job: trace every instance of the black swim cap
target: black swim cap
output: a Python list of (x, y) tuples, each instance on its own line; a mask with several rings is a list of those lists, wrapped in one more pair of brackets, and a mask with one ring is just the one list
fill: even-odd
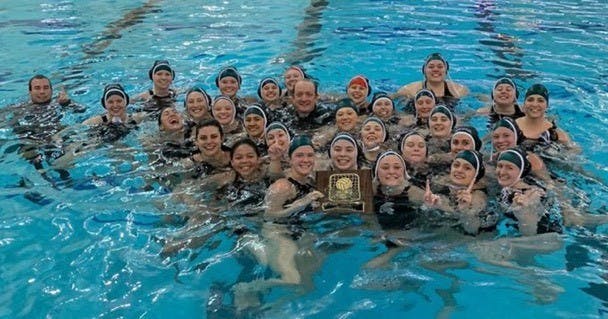
[(104, 108), (106, 108), (106, 103), (105, 103), (108, 98), (113, 95), (118, 95), (122, 97), (126, 102), (127, 106), (130, 102), (130, 100), (128, 95), (124, 89), (121, 84), (115, 83), (113, 84), (109, 84), (104, 87), (103, 95), (102, 95), (101, 99), (101, 103)]
[(482, 155), (479, 152), (470, 150), (463, 150), (456, 155), (455, 159), (462, 159), (466, 161), (472, 165), (476, 169), (475, 182), (479, 181), (485, 174), (485, 168)]
[(153, 65), (149, 71), (149, 76), (150, 80), (152, 80), (155, 73), (161, 70), (163, 70), (167, 71), (171, 73), (172, 79), (175, 79), (175, 73), (174, 71), (167, 60), (156, 60)]

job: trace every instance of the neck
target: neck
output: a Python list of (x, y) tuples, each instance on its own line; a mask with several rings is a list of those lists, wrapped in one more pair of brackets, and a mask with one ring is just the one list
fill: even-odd
[(505, 115), (511, 115), (515, 113), (515, 105), (513, 104), (500, 104), (494, 103), (493, 107), (494, 111), (498, 114)]
[(401, 194), (404, 190), (408, 184), (405, 180), (404, 182), (399, 185), (395, 186), (392, 186), (380, 185), (380, 188), (382, 192), (382, 194), (389, 196), (393, 196)]
[(426, 80), (427, 88), (429, 88), (434, 92), (437, 97), (439, 97), (443, 96), (443, 92), (445, 91), (445, 81), (440, 81), (436, 82), (434, 81)]
[(544, 124), (545, 118), (544, 116), (539, 117), (535, 118), (532, 118), (528, 116), (524, 116), (522, 119), (522, 120), (527, 126), (540, 127)]
[(156, 86), (154, 86), (153, 91), (154, 95), (158, 97), (165, 97), (170, 95), (170, 93), (169, 88), (160, 88)]

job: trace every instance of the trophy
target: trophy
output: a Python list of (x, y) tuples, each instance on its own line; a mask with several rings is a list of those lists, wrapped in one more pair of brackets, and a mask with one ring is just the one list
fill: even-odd
[(318, 171), (316, 174), (317, 188), (323, 192), (326, 196), (321, 200), (321, 209), (326, 212), (343, 212), (347, 213), (354, 212), (364, 212), (369, 213), (373, 212), (373, 197), (371, 177), (371, 170), (347, 170), (345, 171)]

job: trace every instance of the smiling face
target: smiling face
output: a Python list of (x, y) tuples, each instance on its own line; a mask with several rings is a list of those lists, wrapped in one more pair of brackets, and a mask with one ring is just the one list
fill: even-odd
[(218, 127), (217, 126), (209, 125), (210, 126), (205, 126), (198, 129), (197, 136), (195, 142), (195, 144), (200, 152), (205, 156), (213, 156), (220, 153), (223, 140), (223, 138)]
[(365, 147), (370, 148), (377, 146), (383, 142), (384, 132), (383, 127), (378, 123), (374, 121), (368, 121), (362, 128), (360, 133), (362, 141)]
[(317, 101), (318, 96), (315, 91), (315, 87), (313, 83), (309, 81), (299, 81), (294, 85), (293, 105), (297, 113), (305, 115), (309, 114), (314, 111)]
[(466, 150), (475, 150), (475, 143), (471, 137), (469, 135), (460, 133), (457, 133), (452, 136), (450, 143), (451, 151), (451, 153), (456, 154), (461, 151)]
[(527, 97), (524, 102), (523, 111), (525, 115), (531, 118), (544, 118), (547, 107), (547, 102), (543, 96), (534, 94)]
[(496, 169), (496, 175), (499, 185), (503, 187), (508, 187), (514, 185), (520, 179), (519, 174), (520, 176), (520, 168), (511, 162), (503, 160), (497, 162)]
[(442, 113), (436, 112), (431, 116), (429, 120), (429, 124), (430, 132), (433, 137), (446, 137), (450, 136), (452, 128), (452, 123), (449, 117)]
[(427, 147), (426, 142), (422, 136), (414, 134), (408, 137), (404, 142), (402, 149), (402, 155), (405, 161), (411, 164), (422, 163), (426, 161)]
[(347, 92), (348, 97), (357, 105), (358, 105), (366, 101), (366, 100), (369, 90), (368, 88), (359, 84), (353, 84), (348, 87)]
[(355, 145), (348, 141), (343, 139), (341, 139), (335, 142), (334, 142), (330, 150), (330, 158), (332, 161), (334, 168), (341, 170), (352, 170), (357, 169), (357, 150)]
[(168, 89), (171, 85), (173, 80), (172, 73), (166, 70), (158, 70), (153, 74), (152, 78), (155, 89), (160, 90), (164, 90)]
[(296, 148), (291, 155), (290, 162), (292, 172), (300, 177), (304, 177), (309, 175), (312, 173), (315, 163), (315, 154), (314, 150), (312, 146), (307, 145)]
[(452, 163), (450, 173), (450, 178), (453, 183), (460, 186), (468, 186), (472, 182), (475, 177), (476, 173), (475, 167), (465, 160), (460, 158), (456, 158)]
[(256, 114), (249, 114), (244, 118), (244, 123), (247, 133), (250, 137), (259, 138), (263, 136), (265, 127), (264, 118)]
[(434, 99), (428, 96), (420, 96), (415, 102), (416, 113), (418, 118), (428, 119), (432, 110), (435, 106), (436, 104)]
[(511, 130), (505, 127), (498, 127), (493, 131), (491, 136), (492, 140), (492, 144), (495, 150), (500, 152), (512, 147), (516, 146), (516, 137), (515, 133)]
[(285, 87), (289, 90), (287, 91), (293, 92), (295, 83), (299, 81), (304, 79), (301, 73), (297, 70), (293, 68), (290, 68), (285, 72), (284, 77)]
[(402, 161), (395, 155), (389, 155), (384, 157), (383, 157), (377, 165), (377, 177), (380, 185), (392, 187), (403, 185), (405, 182), (405, 168)]
[(259, 159), (255, 149), (251, 145), (247, 144), (241, 144), (234, 149), (231, 160), (231, 165), (235, 172), (244, 177), (247, 177), (255, 173), (259, 165)]
[(266, 135), (266, 143), (268, 147), (272, 146), (277, 142), (279, 146), (287, 148), (290, 142), (289, 143), (289, 138), (287, 134), (284, 130), (280, 129), (275, 129), (268, 131)]
[(126, 116), (126, 101), (121, 95), (113, 94), (108, 97), (105, 101), (105, 105), (109, 118), (117, 117), (122, 118)]
[(349, 107), (341, 107), (336, 113), (335, 118), (336, 124), (340, 132), (349, 132), (353, 130), (356, 126), (358, 122), (358, 115), (355, 110)]
[(271, 82), (265, 84), (262, 88), (260, 92), (262, 99), (265, 103), (270, 103), (275, 101), (280, 98), (280, 94), (279, 87), (275, 84)]
[(183, 119), (180, 113), (174, 108), (168, 107), (163, 110), (160, 116), (160, 120), (161, 124), (160, 126), (161, 130), (168, 132), (176, 132), (182, 130), (183, 126), (184, 126)]
[(516, 91), (511, 85), (506, 83), (498, 84), (494, 89), (492, 94), (494, 102), (497, 105), (504, 106), (508, 106), (513, 105), (516, 101)]
[(187, 96), (186, 103), (186, 111), (193, 119), (198, 120), (208, 117), (208, 110), (209, 106), (206, 98), (202, 93), (194, 91)]
[(394, 111), (392, 102), (388, 99), (384, 98), (381, 98), (376, 101), (375, 101), (373, 106), (372, 109), (373, 113), (378, 117), (383, 119), (387, 119), (391, 117)]
[(234, 107), (232, 103), (226, 99), (221, 98), (217, 100), (213, 105), (212, 110), (212, 114), (215, 119), (222, 125), (227, 125), (231, 123), (234, 119), (235, 113)]
[(221, 93), (222, 94), (228, 96), (232, 98), (232, 97), (236, 96), (237, 93), (239, 89), (239, 84), (237, 79), (231, 76), (226, 76), (219, 80), (218, 83), (218, 87)]
[(430, 60), (424, 68), (424, 74), (427, 81), (434, 82), (441, 82), (445, 81), (446, 75), (446, 67), (442, 60)]
[(44, 78), (41, 79), (35, 78), (31, 80), (31, 88), (29, 92), (31, 101), (35, 104), (42, 104), (50, 102), (52, 95), (52, 89), (49, 80)]

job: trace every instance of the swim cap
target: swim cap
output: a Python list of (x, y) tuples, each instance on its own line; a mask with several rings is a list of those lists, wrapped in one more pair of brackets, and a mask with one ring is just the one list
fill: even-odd
[[(451, 127), (453, 130), (455, 126), (457, 121), (457, 120), (453, 113), (447, 106), (442, 104), (438, 104), (433, 109), (430, 114), (429, 118), (430, 118), (436, 113), (441, 113), (447, 116), (450, 120), (452, 124)], [(428, 123), (430, 127), (430, 119)]]
[(219, 71), (219, 72), (215, 80), (216, 86), (219, 87), (219, 84), (220, 80), (226, 77), (232, 77), (236, 79), (239, 85), (240, 86), (242, 82), (242, 79), (236, 68), (233, 66), (228, 66), (223, 68)]
[(295, 150), (300, 147), (307, 146), (313, 147), (312, 141), (310, 137), (307, 135), (297, 135), (291, 140), (288, 153), (290, 157)]
[(266, 127), (265, 132), (265, 136), (267, 139), (267, 134), (271, 131), (277, 129), (283, 130), (286, 133), (288, 141), (289, 140), (291, 140), (290, 132), (284, 124), (280, 122), (276, 122), (276, 121), (271, 123)]
[(350, 98), (343, 98), (336, 103), (336, 107), (335, 112), (337, 113), (340, 109), (345, 108), (350, 108), (357, 112), (357, 109), (353, 102)]
[(377, 101), (382, 100), (380, 99), (385, 99), (389, 101), (393, 107), (393, 111), (394, 109), (394, 103), (393, 101), (387, 93), (383, 92), (379, 92), (375, 93), (370, 103), (372, 110), (373, 113), (373, 108)]
[(345, 132), (341, 132), (336, 135), (332, 140), (332, 141), (328, 150), (328, 152), (331, 158), (331, 152), (334, 145), (337, 141), (341, 140), (345, 140), (349, 142), (355, 147), (356, 151), (356, 157), (358, 157), (359, 153), (359, 148), (357, 143), (354, 138), (351, 134)]
[(282, 91), (281, 87), (278, 82), (278, 81), (273, 78), (269, 77), (265, 77), (260, 83), (257, 89), (257, 93), (260, 98), (262, 98), (261, 92), (264, 86), (267, 84), (271, 83), (276, 85), (279, 91), (279, 93), (277, 97), (278, 98), (282, 95)]
[(515, 120), (512, 119), (508, 117), (503, 117), (495, 124), (492, 131), (493, 131), (500, 127), (504, 127), (514, 132), (516, 145), (519, 145), (524, 139), (525, 138), (522, 131), (521, 130), (518, 126)]
[(446, 67), (446, 74), (449, 69), (449, 63), (442, 57), (440, 53), (430, 53), (425, 60), (424, 64), (422, 67), (422, 72), (424, 75), (424, 70), (430, 61), (437, 60), (442, 61)]
[(540, 84), (534, 84), (526, 91), (525, 98), (529, 97), (531, 95), (539, 95), (543, 97), (546, 101), (548, 106), (549, 102), (549, 93), (547, 89), (544, 85)]
[(130, 100), (128, 95), (125, 91), (121, 84), (116, 83), (114, 84), (109, 84), (104, 87), (103, 95), (101, 99), (101, 103), (104, 108), (106, 108), (106, 103), (105, 103), (108, 98), (113, 95), (118, 95), (122, 97), (125, 101), (127, 106), (129, 104)]
[(528, 174), (531, 170), (531, 164), (527, 158), (527, 154), (522, 150), (518, 148), (510, 148), (500, 153), (497, 162), (502, 161), (507, 161), (517, 166), (520, 170), (519, 174), (519, 178), (522, 178)]
[(493, 90), (495, 90), (499, 84), (507, 84), (511, 86), (515, 91), (516, 99), (519, 97), (519, 92), (516, 85), (515, 85), (514, 81), (507, 77), (502, 77), (496, 81), (493, 87), (493, 89), (491, 93), (493, 99)]
[(405, 180), (409, 180), (411, 178), (410, 177), (407, 172), (406, 168), (406, 164), (402, 156), (396, 152), (392, 150), (388, 150), (379, 154), (378, 155), (375, 162), (374, 161), (373, 169), (374, 179), (376, 179), (377, 181), (378, 175), (378, 170), (380, 161), (385, 158), (389, 156), (395, 156), (399, 159), (403, 166), (403, 171)]
[(485, 167), (483, 163), (483, 159), (481, 154), (476, 151), (467, 150), (463, 150), (456, 155), (455, 159), (462, 159), (466, 161), (472, 165), (476, 169), (475, 180), (476, 182), (480, 180), (485, 174)]
[(232, 120), (234, 120), (236, 116), (236, 106), (230, 97), (229, 97), (225, 95), (219, 95), (214, 98), (213, 103), (211, 109), (212, 116), (215, 118), (215, 116), (213, 113), (213, 107), (217, 102), (221, 100), (225, 100), (229, 101), (233, 111)]
[(350, 86), (357, 84), (367, 89), (368, 90), (367, 95), (368, 96), (370, 95), (372, 90), (370, 85), (369, 83), (369, 79), (362, 75), (358, 75), (352, 78), (351, 78), (347, 86), (347, 91)]
[(253, 104), (249, 106), (248, 106), (245, 111), (243, 117), (244, 120), (248, 115), (253, 114), (262, 117), (264, 122), (264, 127), (266, 126), (267, 122), (267, 117), (265, 112), (261, 107), (259, 104)]
[(171, 75), (173, 80), (175, 77), (175, 73), (174, 71), (167, 60), (156, 60), (153, 65), (151, 69), (149, 71), (149, 77), (151, 81), (152, 79), (154, 74), (162, 70), (168, 71)]
[(437, 101), (435, 96), (433, 92), (430, 90), (426, 89), (422, 89), (418, 91), (415, 96), (414, 101), (417, 101), (420, 97), (425, 96), (427, 96), (431, 98), (436, 102)]
[(388, 133), (385, 125), (383, 121), (379, 118), (374, 116), (370, 116), (364, 121), (361, 127), (365, 127), (366, 124), (370, 122), (374, 122), (378, 123), (381, 127), (383, 131), (383, 136), (381, 139), (383, 142), (387, 140), (388, 138)]
[(456, 135), (460, 134), (463, 135), (467, 135), (472, 141), (474, 145), (475, 151), (479, 151), (482, 145), (482, 142), (478, 135), (477, 131), (474, 127), (470, 126), (461, 126), (463, 127), (458, 127), (452, 135), (452, 140)]
[(196, 92), (203, 94), (207, 104), (207, 108), (210, 109), (211, 107), (212, 101), (210, 95), (202, 88), (198, 86), (194, 86), (187, 91), (185, 95), (184, 106), (185, 108), (186, 106), (188, 97), (191, 93)]
[(293, 69), (300, 73), (300, 74), (304, 80), (305, 79), (309, 77), (308, 76), (304, 70), (301, 66), (293, 65), (289, 67), (288, 67), (285, 72), (290, 71), (288, 70)]
[[(398, 146), (398, 148), (399, 152), (403, 153), (403, 151), (405, 148), (405, 144), (410, 137), (415, 136), (420, 136), (425, 142), (425, 147), (426, 145), (426, 140), (424, 136), (420, 133), (417, 131), (411, 131), (404, 134), (403, 134), (400, 140), (401, 141)], [(427, 146), (426, 150), (427, 156), (428, 154), (428, 148)]]

